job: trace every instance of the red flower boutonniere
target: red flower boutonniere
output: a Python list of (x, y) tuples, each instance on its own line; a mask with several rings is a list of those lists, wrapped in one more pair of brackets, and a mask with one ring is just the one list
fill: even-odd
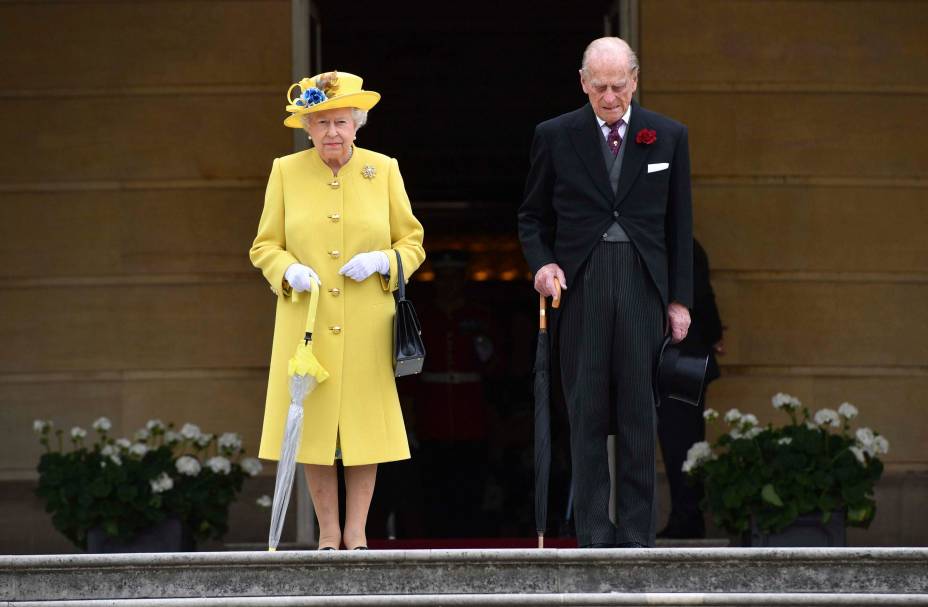
[(651, 129), (641, 129), (637, 134), (635, 139), (636, 143), (640, 144), (649, 145), (655, 142), (657, 138), (655, 130)]

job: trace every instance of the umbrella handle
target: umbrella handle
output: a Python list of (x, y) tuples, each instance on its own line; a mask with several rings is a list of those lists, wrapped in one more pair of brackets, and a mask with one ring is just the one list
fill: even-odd
[[(310, 293), (310, 302), (307, 316), (304, 340), (307, 346), (312, 339), (317, 311), (319, 295), (319, 286), (315, 280), (310, 279), (311, 290)], [(299, 303), (300, 299), (299, 292), (293, 291), (291, 297), (292, 303)]]
[(319, 286), (316, 280), (310, 279), (311, 291), (311, 295), (306, 322), (306, 340), (311, 341), (314, 329), (317, 312), (319, 296)]
[[(543, 331), (547, 329), (547, 324), (546, 299), (544, 295), (539, 295), (539, 329)], [(560, 304), (560, 296), (561, 288), (558, 279), (555, 279), (555, 285), (557, 289), (557, 295), (552, 298), (552, 308), (559, 308)]]

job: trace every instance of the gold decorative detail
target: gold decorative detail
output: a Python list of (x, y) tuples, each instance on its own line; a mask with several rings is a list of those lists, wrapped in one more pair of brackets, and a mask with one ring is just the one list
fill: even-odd
[(329, 255), (334, 259), (338, 259), (340, 256), (340, 251), (336, 250), (334, 250), (329, 252)]
[(340, 187), (340, 183), (338, 179), (336, 178), (327, 184), (333, 189), (337, 189)]
[(338, 297), (340, 295), (341, 291), (337, 288), (333, 288), (329, 289), (330, 294), (334, 297)]
[(365, 165), (362, 170), (361, 173), (364, 178), (371, 180), (376, 176), (376, 172), (375, 168), (371, 165)]
[(336, 325), (334, 326), (329, 327), (329, 328), (332, 333), (337, 335), (341, 333), (342, 328), (340, 326)]
[(336, 213), (332, 213), (334, 214), (329, 214), (328, 217), (329, 218), (331, 222), (336, 223), (340, 221), (340, 214)]
[(339, 87), (337, 71), (331, 71), (320, 75), (316, 78), (315, 85), (325, 93), (326, 97), (332, 97), (337, 96)]

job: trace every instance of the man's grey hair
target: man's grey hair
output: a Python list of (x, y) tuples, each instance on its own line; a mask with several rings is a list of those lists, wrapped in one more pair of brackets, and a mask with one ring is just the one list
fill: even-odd
[(637, 56), (627, 42), (620, 38), (616, 37), (604, 37), (592, 41), (586, 48), (582, 56), (581, 69), (584, 75), (588, 75), (588, 66), (591, 59), (594, 55), (607, 54), (619, 54), (625, 57), (631, 73), (637, 75), (639, 68), (639, 64)]
[[(354, 107), (350, 108), (353, 122), (357, 131), (367, 123), (368, 115), (368, 111)], [(305, 131), (309, 129), (311, 113), (300, 115), (300, 119)]]

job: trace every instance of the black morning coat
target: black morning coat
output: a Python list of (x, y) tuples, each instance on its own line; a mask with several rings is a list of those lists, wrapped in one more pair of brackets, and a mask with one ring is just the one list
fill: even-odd
[[(626, 147), (617, 192), (611, 190), (602, 150), (603, 135), (590, 104), (542, 123), (536, 126), (523, 202), (519, 210), (519, 234), (524, 253), (533, 275), (545, 264), (558, 263), (565, 272), (568, 288), (564, 296), (566, 300), (589, 255), (614, 220), (619, 222), (644, 262), (665, 306), (675, 301), (689, 308), (693, 307), (693, 248), (690, 170), (687, 128), (680, 123), (633, 103), (629, 127), (622, 145)], [(644, 129), (655, 130), (656, 138), (652, 144), (636, 143), (636, 136)], [(648, 164), (669, 163), (669, 168), (648, 173)]]

